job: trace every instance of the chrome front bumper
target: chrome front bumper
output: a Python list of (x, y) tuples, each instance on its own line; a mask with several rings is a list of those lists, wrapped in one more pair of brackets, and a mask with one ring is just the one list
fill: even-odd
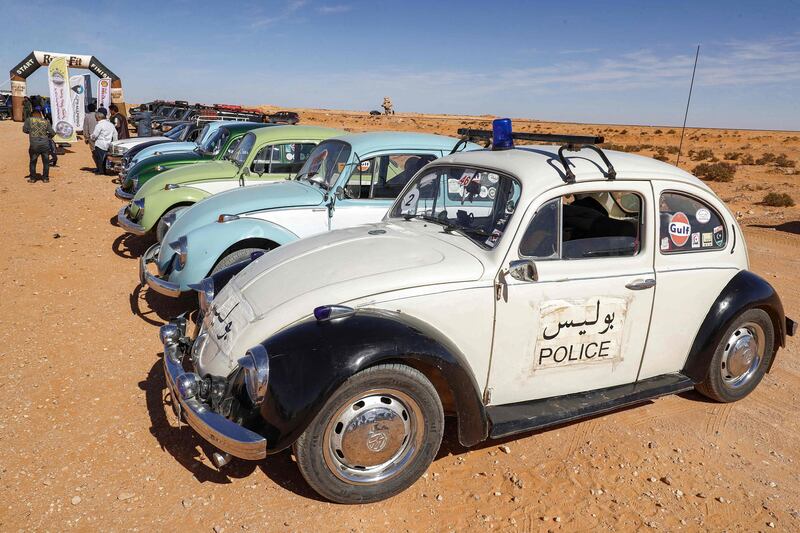
[(123, 189), (122, 186), (118, 186), (115, 190), (115, 197), (119, 199), (129, 201), (133, 199), (135, 195), (135, 193), (128, 192)]
[(156, 262), (160, 249), (161, 243), (156, 243), (149, 248), (140, 259), (139, 264), (139, 278), (142, 285), (146, 285), (155, 291), (166, 296), (175, 297), (179, 297), (181, 293), (179, 284), (169, 282), (148, 271), (147, 264)]
[(120, 172), (122, 169), (122, 155), (107, 155), (105, 165), (106, 165), (106, 169), (115, 172)]
[(138, 235), (145, 235), (146, 232), (143, 226), (138, 224), (134, 222), (129, 219), (127, 214), (128, 206), (124, 206), (119, 210), (117, 219), (120, 226), (126, 231), (133, 234)]
[(165, 339), (163, 362), (166, 381), (176, 415), (184, 420), (204, 439), (221, 450), (237, 457), (248, 460), (259, 460), (266, 457), (266, 439), (261, 435), (243, 427), (215, 412), (211, 411), (209, 407), (196, 398), (183, 396), (176, 385), (180, 377), (185, 373), (181, 362), (186, 349), (185, 336), (185, 323), (173, 321), (168, 325), (161, 328), (176, 326), (180, 329), (176, 338)]

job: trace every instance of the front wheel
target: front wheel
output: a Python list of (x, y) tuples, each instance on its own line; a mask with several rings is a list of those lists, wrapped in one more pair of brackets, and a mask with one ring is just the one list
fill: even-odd
[(164, 237), (172, 224), (173, 224), (180, 212), (188, 208), (190, 206), (178, 206), (170, 209), (160, 218), (156, 228), (156, 238), (158, 242), (163, 242)]
[(332, 501), (346, 504), (375, 502), (396, 495), (410, 486), (424, 473), (435, 457), (442, 440), (444, 421), (443, 409), (435, 388), (421, 372), (405, 365), (389, 364), (369, 368), (352, 376), (332, 395), (309, 426), (294, 444), (294, 451), (300, 471), (311, 487), (322, 496)]
[(755, 389), (763, 377), (774, 355), (774, 327), (768, 314), (763, 309), (750, 309), (739, 315), (725, 333), (713, 356), (706, 379), (696, 387), (699, 392), (713, 400), (726, 403), (742, 399)]
[(209, 275), (213, 275), (222, 270), (237, 263), (250, 259), (251, 255), (256, 252), (265, 252), (269, 250), (266, 248), (254, 247), (250, 247), (233, 251), (221, 257), (220, 259), (211, 271)]

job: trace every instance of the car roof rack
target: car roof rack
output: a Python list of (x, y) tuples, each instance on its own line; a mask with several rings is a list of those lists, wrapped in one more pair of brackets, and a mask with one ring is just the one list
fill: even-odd
[[(558, 157), (565, 170), (565, 175), (563, 179), (566, 183), (575, 183), (575, 176), (565, 155), (565, 151), (576, 152), (585, 149), (592, 150), (598, 154), (607, 168), (605, 175), (607, 179), (616, 179), (616, 171), (604, 152), (596, 145), (604, 143), (604, 136), (589, 136), (516, 132), (511, 132), (511, 138), (515, 140), (552, 143), (561, 145), (558, 151)], [(454, 153), (471, 141), (486, 141), (484, 147), (488, 148), (492, 145), (493, 131), (465, 128), (461, 128), (456, 131), (462, 136), (451, 152)]]

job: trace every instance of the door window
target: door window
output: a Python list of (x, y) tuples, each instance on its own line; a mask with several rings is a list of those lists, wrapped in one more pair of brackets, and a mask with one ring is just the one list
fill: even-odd
[(701, 201), (687, 195), (673, 192), (663, 192), (660, 198), (659, 213), (660, 222), (659, 245), (662, 254), (717, 250), (722, 249), (726, 246), (726, 231), (721, 217), (713, 208)]
[(430, 154), (391, 154), (379, 156), (363, 161), (356, 165), (348, 180), (346, 191), (349, 198), (370, 199), (394, 199), (419, 169), (437, 157)]
[(272, 174), (289, 174), (298, 172), (316, 145), (312, 143), (285, 143), (287, 144), (268, 145), (261, 148), (255, 156), (251, 165), (251, 171), (260, 175), (265, 173)]
[(643, 219), (642, 214), (643, 204), (640, 195), (627, 191), (579, 192), (563, 196), (543, 204), (535, 214), (524, 234), (519, 247), (519, 255), (539, 259), (578, 259), (602, 257), (617, 257), (634, 256), (640, 252)]

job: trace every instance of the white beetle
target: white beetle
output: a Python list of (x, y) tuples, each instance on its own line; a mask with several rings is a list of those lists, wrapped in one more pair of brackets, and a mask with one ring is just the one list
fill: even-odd
[[(674, 166), (641, 156), (600, 150), (587, 138), (555, 137), (566, 145), (514, 148), (512, 139), (543, 139), (548, 137), (510, 133), (510, 122), (498, 121), (494, 135), (494, 149), (452, 154), (427, 165), (410, 181), (382, 223), (340, 230), (287, 244), (252, 262), (204, 280), (201, 296), (202, 323), (194, 340), (185, 334), (185, 320), (162, 327), (165, 371), (176, 405), (199, 434), (223, 451), (216, 459), (222, 465), (229, 455), (255, 460), (293, 445), (299, 468), (311, 486), (330, 500), (347, 503), (374, 501), (394, 495), (414, 482), (435, 457), (442, 437), (444, 412), (457, 416), (459, 440), (465, 445), (561, 423), (695, 387), (710, 398), (723, 402), (738, 400), (753, 390), (796, 325), (785, 316), (779, 299), (769, 284), (749, 271), (746, 247), (736, 220), (706, 184)], [(181, 363), (190, 354), (194, 372), (184, 373)]]

